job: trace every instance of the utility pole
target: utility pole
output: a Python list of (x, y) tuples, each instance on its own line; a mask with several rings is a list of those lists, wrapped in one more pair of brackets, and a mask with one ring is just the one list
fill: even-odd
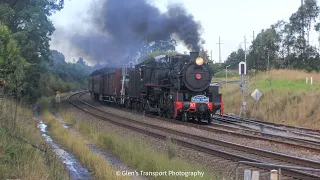
[(246, 39), (247, 41), (246, 36), (244, 36), (244, 41), (245, 51), (244, 49), (245, 53), (245, 62), (247, 65), (246, 58), (246, 53), (247, 53), (246, 49), (246, 45), (248, 42), (247, 43)]
[(320, 55), (320, 32), (319, 34), (318, 39), (319, 44), (318, 45), (318, 49)]
[(302, 30), (301, 34), (302, 32), (303, 44), (302, 42), (303, 46), (302, 50), (303, 56), (302, 57), (304, 62), (304, 58), (305, 46), (305, 41), (304, 43), (305, 39), (305, 35), (304, 28), (305, 22), (304, 17), (305, 19), (304, 15), (305, 17), (305, 11), (303, 7), (304, 2), (303, 1), (305, 0), (301, 0), (301, 4), (302, 16)]
[[(211, 59), (210, 57), (211, 61), (213, 61), (212, 52), (212, 49), (211, 51), (211, 57), (210, 55)], [(213, 62), (211, 63), (215, 64)]]
[(252, 35), (253, 39), (252, 42), (253, 44), (255, 33), (254, 35), (254, 30), (253, 33), (253, 37)]
[(222, 41), (221, 40), (219, 35), (219, 42), (215, 44), (219, 44), (219, 63), (221, 63), (221, 44), (224, 44), (220, 42)]

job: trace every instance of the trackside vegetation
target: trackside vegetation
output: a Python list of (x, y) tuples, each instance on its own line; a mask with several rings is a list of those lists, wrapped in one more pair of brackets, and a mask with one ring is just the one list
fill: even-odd
[(36, 125), (36, 121), (34, 119), (32, 111), (28, 108), (21, 105), (17, 105), (13, 100), (0, 98), (0, 179), (24, 179), (28, 180), (39, 179), (56, 180), (69, 179), (69, 177), (65, 170), (63, 165), (60, 161), (58, 156), (56, 156), (54, 151), (48, 146), (47, 146)]
[[(139, 171), (151, 172), (170, 171), (177, 171), (192, 172), (196, 171), (205, 172), (203, 177), (189, 177), (186, 179), (220, 179), (217, 175), (213, 175), (208, 171), (206, 167), (196, 164), (190, 164), (184, 160), (177, 157), (176, 153), (176, 149), (175, 145), (170, 142), (170, 140), (167, 141), (167, 149), (166, 153), (155, 151), (148, 143), (138, 139), (134, 138), (123, 137), (110, 130), (106, 133), (99, 130), (97, 127), (85, 122), (79, 122), (75, 119), (74, 114), (61, 110), (59, 113), (62, 118), (71, 125), (72, 129), (80, 133), (86, 140), (90, 141), (98, 147), (108, 150), (112, 151), (116, 155), (124, 162), (129, 165), (130, 165)], [(185, 179), (185, 177), (177, 176), (160, 176), (156, 177), (149, 177), (152, 179)]]
[[(315, 72), (311, 73), (295, 70), (273, 70), (269, 73), (261, 72), (255, 75), (251, 73), (250, 78), (249, 93), (245, 91), (245, 98), (247, 105), (244, 116), (254, 118), (260, 120), (272, 122), (297, 126), (302, 126), (315, 129), (320, 129), (319, 123), (320, 119), (320, 108), (319, 104), (320, 100), (320, 73)], [(239, 84), (222, 85), (223, 100), (225, 104), (225, 112), (239, 114), (239, 110), (241, 103), (241, 92)], [(258, 105), (251, 96), (251, 94), (256, 88), (263, 94), (258, 103)], [(311, 86), (310, 81), (311, 76), (313, 79), (313, 83)], [(306, 77), (309, 77), (308, 84), (306, 84)]]
[(67, 129), (63, 127), (49, 111), (48, 106), (48, 101), (44, 101), (47, 103), (41, 104), (41, 114), (44, 120), (48, 125), (49, 130), (50, 128), (49, 134), (61, 144), (65, 147), (72, 153), (76, 155), (76, 156), (85, 167), (87, 167), (94, 177), (96, 179), (102, 179), (100, 180), (111, 179), (120, 180), (129, 179), (128, 177), (122, 176), (117, 176), (115, 171), (108, 163), (104, 158), (104, 157), (94, 152), (90, 149), (82, 138), (72, 133)]

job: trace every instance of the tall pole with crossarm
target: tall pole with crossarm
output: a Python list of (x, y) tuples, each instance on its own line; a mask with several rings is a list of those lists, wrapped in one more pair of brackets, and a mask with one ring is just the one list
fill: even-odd
[(219, 35), (219, 42), (216, 44), (219, 44), (219, 63), (223, 63), (221, 61), (221, 44), (224, 44), (220, 42), (222, 41), (221, 40)]

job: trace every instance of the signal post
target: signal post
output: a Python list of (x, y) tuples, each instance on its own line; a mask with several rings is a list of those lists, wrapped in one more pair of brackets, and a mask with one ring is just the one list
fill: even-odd
[(245, 109), (246, 103), (244, 97), (244, 92), (246, 89), (244, 86), (244, 75), (246, 75), (246, 63), (242, 61), (242, 62), (239, 63), (239, 74), (241, 78), (240, 83), (240, 88), (242, 92), (242, 101), (240, 111), (240, 116), (242, 115)]

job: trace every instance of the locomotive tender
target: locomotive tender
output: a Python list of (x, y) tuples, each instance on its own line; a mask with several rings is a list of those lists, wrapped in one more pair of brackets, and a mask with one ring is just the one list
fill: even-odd
[(222, 96), (219, 92), (219, 86), (210, 86), (213, 73), (203, 59), (199, 57), (199, 52), (190, 52), (190, 55), (177, 55), (173, 56), (161, 55), (150, 59), (132, 67), (112, 68), (114, 67), (105, 68), (95, 71), (89, 75), (89, 90), (92, 97), (97, 100), (105, 102), (113, 103), (148, 113), (155, 114), (184, 121), (194, 120), (199, 121), (204, 121), (211, 123), (213, 114), (220, 110), (220, 115), (223, 115), (224, 106), (222, 100)]

